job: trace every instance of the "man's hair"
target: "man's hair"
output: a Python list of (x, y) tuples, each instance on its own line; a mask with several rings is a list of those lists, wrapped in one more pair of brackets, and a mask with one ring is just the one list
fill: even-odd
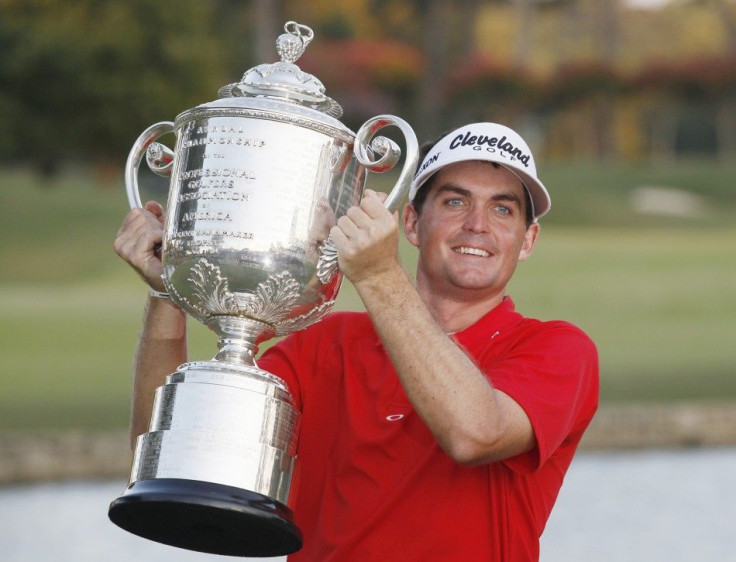
[[(420, 215), (428, 194), (437, 174), (435, 173), (420, 187), (411, 203), (417, 214)], [(532, 203), (529, 191), (524, 184), (525, 212), (525, 221), (527, 229), (534, 221)], [(432, 141), (424, 143), (420, 148), (420, 152), (417, 167), (417, 172), (430, 150), (448, 133), (444, 133)], [(495, 162), (489, 162), (497, 169), (503, 167)]]

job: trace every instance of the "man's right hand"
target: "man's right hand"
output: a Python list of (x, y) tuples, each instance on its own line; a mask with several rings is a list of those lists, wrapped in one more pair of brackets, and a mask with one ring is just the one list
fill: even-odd
[(118, 255), (128, 262), (150, 287), (158, 291), (165, 291), (161, 276), (163, 272), (163, 266), (160, 256), (156, 250), (163, 241), (164, 211), (160, 204), (150, 200), (141, 208), (133, 208), (126, 217), (114, 241), (114, 248)]

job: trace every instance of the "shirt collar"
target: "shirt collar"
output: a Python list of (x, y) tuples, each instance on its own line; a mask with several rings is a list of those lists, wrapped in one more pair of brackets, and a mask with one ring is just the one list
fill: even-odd
[(487, 313), (474, 324), (463, 330), (456, 333), (452, 336), (460, 345), (465, 345), (480, 338), (495, 337), (501, 334), (519, 324), (523, 321), (523, 316), (519, 313), (515, 311), (515, 306), (511, 297), (507, 296), (499, 304)]

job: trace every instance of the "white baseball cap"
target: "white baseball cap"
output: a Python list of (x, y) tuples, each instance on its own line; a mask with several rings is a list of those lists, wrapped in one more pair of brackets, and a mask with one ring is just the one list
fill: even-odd
[(418, 191), (427, 180), (443, 167), (454, 163), (475, 160), (486, 161), (498, 163), (519, 177), (530, 196), (532, 204), (532, 213), (535, 221), (547, 213), (551, 206), (551, 199), (546, 189), (537, 177), (536, 168), (531, 151), (526, 143), (518, 133), (506, 126), (488, 122), (482, 122), (467, 125), (459, 128), (441, 138), (430, 150), (419, 167), (410, 187), (409, 200), (413, 201)]

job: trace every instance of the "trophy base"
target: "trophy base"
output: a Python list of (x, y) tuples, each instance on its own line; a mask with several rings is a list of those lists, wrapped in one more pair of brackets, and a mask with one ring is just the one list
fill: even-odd
[(231, 486), (192, 480), (165, 478), (133, 482), (122, 495), (111, 503), (108, 514), (111, 521), (127, 531), (153, 541), (190, 550), (222, 555), (264, 557), (291, 554), (302, 547), (302, 534), (293, 521), (292, 512), (288, 507), (264, 495)]

